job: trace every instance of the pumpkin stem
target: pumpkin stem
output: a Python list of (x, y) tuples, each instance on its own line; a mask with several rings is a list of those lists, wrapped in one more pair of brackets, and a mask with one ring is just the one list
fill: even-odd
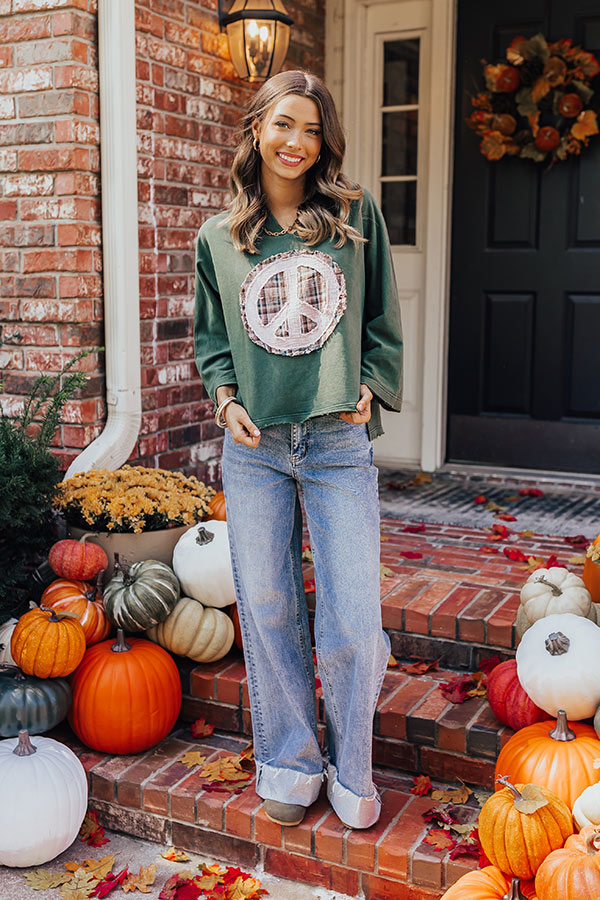
[(556, 656), (564, 654), (568, 652), (570, 645), (570, 639), (561, 632), (554, 632), (549, 634), (545, 641), (545, 645), (546, 649), (552, 656)]
[(126, 642), (125, 638), (124, 633), (122, 628), (117, 628), (117, 638), (115, 642), (111, 647), (111, 651), (117, 653), (122, 652), (126, 652), (131, 650), (131, 645)]
[(79, 619), (79, 617), (76, 613), (70, 612), (66, 610), (60, 610), (58, 611), (51, 607), (46, 607), (40, 604), (39, 609), (43, 611), (51, 612), (51, 616), (49, 617), (47, 621), (52, 622), (59, 622), (65, 618), (70, 618)]
[(586, 850), (589, 855), (596, 855), (598, 852), (598, 848), (595, 843), (600, 839), (600, 829), (596, 828), (595, 830), (587, 835), (585, 841)]
[(524, 798), (523, 797), (519, 790), (510, 782), (507, 776), (500, 775), (496, 777), (496, 781), (508, 787), (512, 790), (514, 797), (515, 802)]
[(135, 579), (130, 576), (130, 571), (128, 567), (120, 562), (119, 554), (116, 551), (114, 554), (114, 572), (121, 572), (123, 576), (123, 583), (126, 585), (133, 583)]
[(557, 716), (557, 723), (554, 729), (549, 732), (549, 736), (555, 740), (559, 741), (566, 742), (576, 739), (576, 735), (569, 727), (565, 710), (559, 710)]
[(84, 594), (89, 603), (95, 601), (98, 595), (102, 596), (102, 579), (105, 570), (103, 569), (98, 573), (95, 584), (88, 589)]
[(20, 757), (28, 756), (32, 755), (36, 752), (37, 748), (31, 744), (29, 734), (27, 730), (20, 730), (18, 734), (18, 742), (13, 751), (14, 754)]
[(563, 593), (560, 587), (552, 582), (547, 580), (542, 576), (535, 579), (535, 583), (541, 583), (552, 589), (554, 596), (559, 596)]
[(199, 526), (198, 531), (196, 539), (196, 543), (200, 545), (205, 545), (213, 541), (215, 534), (207, 530), (204, 526)]
[(44, 611), (48, 611), (52, 614), (48, 619), (48, 621), (56, 622), (60, 622), (60, 617), (52, 607), (46, 607), (40, 604), (39, 609)]
[(501, 900), (526, 900), (524, 895), (520, 889), (520, 879), (513, 877), (511, 883), (509, 890), (504, 896)]

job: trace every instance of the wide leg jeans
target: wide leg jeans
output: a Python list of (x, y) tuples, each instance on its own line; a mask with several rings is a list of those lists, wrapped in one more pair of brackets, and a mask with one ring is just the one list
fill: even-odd
[[(365, 425), (349, 425), (336, 414), (315, 417), (299, 424), (279, 424), (263, 428), (259, 446), (255, 450), (234, 442), (226, 431), (222, 464), (232, 562), (247, 671), (257, 769), (257, 793), (264, 798), (308, 806), (317, 798), (323, 778), (328, 778), (328, 795), (341, 820), (355, 827), (367, 827), (378, 819), (380, 804), (372, 779), (372, 731), (374, 712), (389, 657), (389, 640), (381, 626), (379, 561), (380, 531), (377, 474)], [(326, 718), (327, 759), (325, 768), (317, 737), (314, 667), (301, 563), (302, 519), (299, 492), (302, 496), (313, 554), (316, 590), (315, 635), (318, 669), (322, 684)]]

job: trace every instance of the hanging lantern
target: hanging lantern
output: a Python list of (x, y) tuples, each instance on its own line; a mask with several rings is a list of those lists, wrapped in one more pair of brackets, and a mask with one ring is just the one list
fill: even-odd
[(219, 24), (226, 29), (232, 63), (239, 77), (250, 82), (260, 82), (277, 73), (283, 64), (289, 44), (290, 30), (293, 21), (287, 14), (282, 0), (235, 0), (227, 13), (223, 13), (219, 0)]

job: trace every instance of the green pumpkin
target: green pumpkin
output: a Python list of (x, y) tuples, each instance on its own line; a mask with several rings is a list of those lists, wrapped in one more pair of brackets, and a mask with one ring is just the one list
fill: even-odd
[(51, 729), (64, 719), (71, 704), (71, 689), (66, 679), (58, 678), (43, 679), (26, 675), (16, 668), (0, 672), (0, 737), (5, 738), (16, 737), (20, 730), (26, 729), (31, 734), (41, 734)]
[(120, 564), (117, 558), (115, 565), (115, 574), (105, 587), (103, 597), (103, 604), (107, 615), (114, 625), (128, 631), (144, 631), (166, 619), (177, 603), (180, 595), (179, 581), (170, 567), (158, 560), (147, 560), (135, 563), (129, 567)]

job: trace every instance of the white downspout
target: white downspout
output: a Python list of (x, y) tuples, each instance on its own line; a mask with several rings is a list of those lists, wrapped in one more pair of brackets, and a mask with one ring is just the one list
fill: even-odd
[(105, 334), (107, 401), (108, 414), (104, 431), (72, 462), (64, 477), (95, 468), (115, 469), (127, 460), (137, 440), (141, 421), (139, 289), (137, 169), (136, 141), (135, 8), (134, 0), (99, 0), (98, 12), (100, 103), (100, 141)]

